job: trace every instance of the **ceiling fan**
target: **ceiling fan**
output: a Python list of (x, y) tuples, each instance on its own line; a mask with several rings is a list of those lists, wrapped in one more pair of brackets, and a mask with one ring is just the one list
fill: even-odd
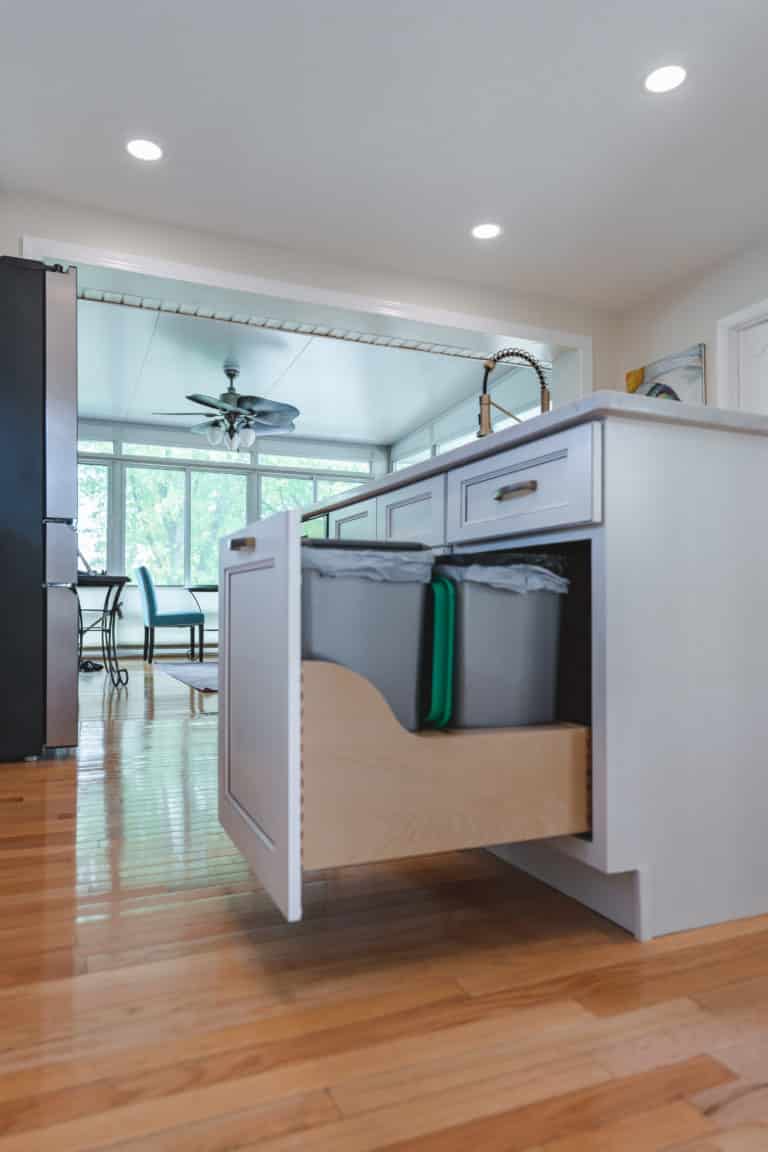
[[(257, 396), (239, 394), (235, 388), (235, 381), (240, 373), (239, 367), (232, 363), (224, 363), (223, 370), (229, 382), (227, 390), (218, 397), (194, 393), (185, 397), (190, 401), (216, 411), (216, 415), (210, 414), (203, 423), (194, 426), (188, 431), (205, 436), (213, 447), (224, 444), (228, 449), (251, 448), (257, 436), (280, 434), (295, 430), (294, 421), (300, 411), (292, 405)], [(200, 415), (193, 412), (158, 412), (153, 415), (176, 416)]]

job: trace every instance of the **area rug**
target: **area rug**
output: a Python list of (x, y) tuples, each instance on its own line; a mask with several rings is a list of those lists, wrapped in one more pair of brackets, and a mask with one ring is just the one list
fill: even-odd
[(202, 663), (196, 662), (175, 663), (165, 662), (158, 662), (155, 666), (169, 676), (190, 687), (204, 693), (213, 693), (218, 692), (218, 663), (211, 661)]

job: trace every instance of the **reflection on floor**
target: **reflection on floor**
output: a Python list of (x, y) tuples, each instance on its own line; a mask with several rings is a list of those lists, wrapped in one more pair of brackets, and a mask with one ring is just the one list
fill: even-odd
[(214, 1152), (251, 1148), (311, 1152), (498, 1150), (768, 1149), (768, 918), (638, 945), (605, 921), (480, 852), (316, 874), (305, 884), (306, 921), (286, 926), (254, 882), (216, 821), (216, 701), (133, 662), (127, 692), (105, 689), (103, 676), (82, 676), (81, 744), (77, 758), (0, 767), (0, 1152), (78, 1152), (109, 1147), (124, 1152)]

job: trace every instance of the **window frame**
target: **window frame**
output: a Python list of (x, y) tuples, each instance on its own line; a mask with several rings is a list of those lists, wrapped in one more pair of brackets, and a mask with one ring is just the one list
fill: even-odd
[[(104, 455), (78, 455), (77, 461), (78, 491), (78, 498), (77, 509), (79, 518), (79, 473), (80, 465), (91, 466), (96, 466), (106, 471), (107, 490), (105, 536), (105, 562), (107, 571), (110, 571), (110, 528), (113, 517), (114, 483), (113, 462), (111, 457)], [(80, 560), (78, 555), (78, 565)]]
[[(162, 587), (188, 587), (191, 582), (191, 474), (196, 471), (209, 471), (225, 475), (239, 474), (246, 477), (247, 523), (261, 518), (261, 477), (272, 476), (290, 479), (305, 478), (312, 480), (312, 505), (318, 502), (317, 488), (319, 480), (344, 481), (359, 486), (375, 478), (373, 467), (370, 473), (324, 469), (309, 470), (257, 465), (257, 452), (241, 453), (241, 463), (215, 462), (123, 454), (123, 443), (138, 443), (135, 429), (131, 428), (130, 433), (122, 437), (115, 430), (110, 437), (114, 444), (113, 454), (77, 452), (78, 464), (95, 464), (108, 468), (107, 569), (110, 573), (133, 576), (126, 568), (126, 469), (130, 467), (164, 468), (185, 473), (184, 517), (184, 583), (180, 585), (158, 585)], [(100, 439), (89, 430), (80, 434), (83, 441)], [(152, 428), (151, 442), (161, 444), (157, 429)], [(170, 432), (168, 444), (174, 447), (174, 435)]]
[[(183, 478), (184, 523), (183, 562), (183, 580), (181, 584), (158, 583), (157, 587), (187, 587), (189, 583), (190, 557), (189, 527), (190, 509), (190, 479), (188, 469), (177, 465), (173, 467), (171, 462), (164, 462), (165, 470), (181, 473)], [(133, 458), (128, 458), (122, 467), (122, 495), (121, 512), (122, 534), (122, 573), (133, 579), (133, 571), (128, 569), (126, 549), (126, 536), (125, 527), (127, 520), (126, 511), (127, 487), (125, 482), (128, 470), (133, 469), (148, 471), (158, 471), (156, 464), (144, 462), (136, 464)]]
[(203, 468), (196, 464), (186, 468), (185, 487), (185, 587), (189, 587), (192, 583), (192, 479), (194, 473), (209, 472), (225, 477), (240, 476), (245, 482), (246, 512), (246, 523), (248, 522), (251, 496), (250, 492), (251, 484), (249, 473), (245, 469), (222, 468), (215, 465)]

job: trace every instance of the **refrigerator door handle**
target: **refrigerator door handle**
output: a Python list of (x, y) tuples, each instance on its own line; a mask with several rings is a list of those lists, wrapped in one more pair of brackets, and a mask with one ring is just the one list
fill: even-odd
[(64, 525), (76, 530), (77, 524), (76, 518), (70, 517), (44, 517), (42, 521), (43, 525), (54, 524)]
[(73, 594), (77, 595), (77, 584), (73, 582), (65, 582), (55, 581), (53, 582), (49, 582), (42, 585), (43, 589), (61, 588), (70, 590)]

